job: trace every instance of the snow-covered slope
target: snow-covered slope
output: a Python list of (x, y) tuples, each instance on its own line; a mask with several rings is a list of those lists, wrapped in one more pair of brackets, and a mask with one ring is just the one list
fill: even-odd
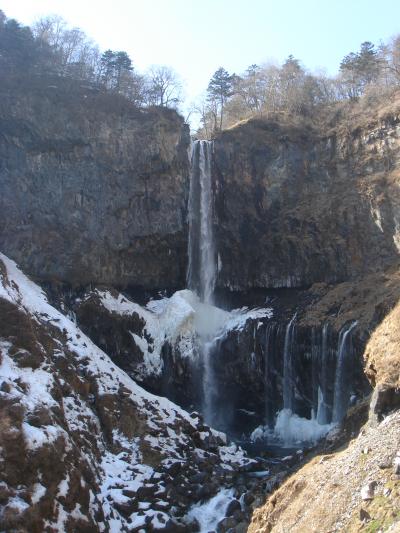
[[(251, 462), (234, 446), (226, 446), (221, 435), (204, 426), (198, 416), (190, 415), (169, 401), (146, 392), (130, 378), (67, 317), (50, 305), (43, 291), (23, 274), (11, 260), (0, 254), (0, 493), (0, 530), (37, 532), (68, 531), (96, 532), (105, 531), (173, 530), (180, 531), (183, 518), (192, 504), (216, 493), (235, 472), (248, 467)], [(102, 294), (103, 304), (124, 313), (124, 303)], [(183, 312), (180, 327), (181, 332), (187, 319)], [(157, 339), (157, 325), (151, 332), (153, 339)], [(154, 320), (160, 320), (154, 309), (145, 312), (154, 314)], [(146, 316), (146, 327), (151, 328), (152, 321)], [(169, 323), (180, 323), (175, 314)], [(203, 490), (208, 481), (208, 492)]]

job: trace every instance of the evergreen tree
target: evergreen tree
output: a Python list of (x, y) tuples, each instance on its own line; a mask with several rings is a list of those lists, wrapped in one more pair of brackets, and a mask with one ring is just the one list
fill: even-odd
[(374, 82), (378, 79), (382, 69), (382, 61), (373, 43), (367, 41), (361, 44), (358, 54), (353, 52), (344, 57), (340, 65), (340, 70), (350, 98), (356, 98), (362, 95), (368, 85)]
[(101, 66), (101, 81), (107, 86), (105, 87), (110, 87), (112, 82), (114, 70), (115, 63), (114, 62), (115, 58), (115, 54), (112, 50), (108, 49), (102, 55), (100, 60)]
[(379, 58), (378, 53), (374, 46), (371, 42), (368, 41), (361, 44), (360, 51), (358, 54), (357, 63), (358, 72), (361, 79), (363, 85), (365, 86), (375, 81), (378, 77), (380, 73), (381, 65), (381, 61)]
[(2, 67), (17, 73), (25, 73), (34, 69), (41, 63), (42, 59), (39, 48), (35, 40), (29, 27), (21, 26), (15, 19), (7, 19), (3, 12), (0, 12), (0, 63)]
[[(219, 113), (219, 129), (222, 129), (224, 107), (228, 99), (233, 93), (233, 82), (234, 76), (231, 75), (221, 66), (214, 74), (209, 83), (207, 91), (208, 100), (216, 105), (216, 113), (215, 120)], [(216, 120), (215, 121), (215, 130), (216, 126)]]
[(127, 53), (123, 51), (115, 52), (114, 61), (114, 72), (116, 89), (119, 90), (121, 86), (121, 82), (123, 74), (129, 72), (133, 71), (132, 62)]
[(123, 75), (133, 70), (132, 62), (127, 53), (123, 51), (116, 52), (109, 49), (103, 53), (100, 61), (101, 63), (101, 69), (102, 73), (101, 78), (104, 84), (109, 88), (119, 91), (121, 87), (121, 82)]

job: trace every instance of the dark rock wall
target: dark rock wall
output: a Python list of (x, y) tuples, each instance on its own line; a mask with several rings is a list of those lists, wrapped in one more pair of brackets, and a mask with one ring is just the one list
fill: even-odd
[[(59, 81), (44, 88), (33, 85), (30, 92), (16, 88), (0, 93), (0, 248), (41, 281), (62, 281), (73, 285), (100, 284), (151, 289), (184, 287), (187, 264), (187, 207), (189, 187), (189, 131), (175, 111), (155, 109), (140, 110), (114, 96), (98, 93), (87, 87), (70, 89)], [(397, 178), (399, 155), (399, 117), (393, 116), (352, 131), (338, 128), (326, 138), (309, 128), (268, 121), (253, 120), (220, 134), (215, 141), (213, 173), (215, 200), (214, 221), (219, 267), (217, 287), (239, 291), (255, 288), (303, 287), (319, 281), (334, 283), (355, 278), (386, 267), (398, 259), (400, 244), (400, 191)]]
[(155, 109), (139, 110), (114, 95), (103, 95), (86, 88), (69, 90), (64, 86), (50, 86), (43, 91), (33, 88), (30, 94), (10, 92), (1, 94), (0, 117), (0, 247), (3, 252), (18, 262), (27, 272), (44, 281), (62, 281), (72, 284), (105, 283), (116, 286), (172, 287), (183, 286), (185, 278), (187, 229), (186, 215), (189, 178), (188, 146), (190, 141), (188, 129), (175, 111)]
[(350, 279), (385, 267), (398, 259), (398, 237), (400, 197), (396, 172), (399, 160), (399, 144), (398, 117), (351, 133), (338, 133), (322, 139), (315, 131), (263, 121), (252, 121), (222, 133), (216, 140), (214, 146), (215, 228), (219, 258), (218, 286), (240, 291), (256, 287), (300, 287), (320, 281), (335, 282)]

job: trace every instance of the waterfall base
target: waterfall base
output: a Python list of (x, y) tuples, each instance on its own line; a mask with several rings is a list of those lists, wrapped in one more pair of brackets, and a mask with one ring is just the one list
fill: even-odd
[(253, 431), (250, 438), (253, 442), (260, 441), (264, 441), (269, 445), (280, 446), (283, 448), (307, 445), (305, 446), (313, 445), (330, 431), (336, 424), (319, 424), (315, 418), (309, 419), (303, 418), (295, 414), (290, 409), (283, 409), (278, 415), (273, 429), (264, 426), (260, 426)]

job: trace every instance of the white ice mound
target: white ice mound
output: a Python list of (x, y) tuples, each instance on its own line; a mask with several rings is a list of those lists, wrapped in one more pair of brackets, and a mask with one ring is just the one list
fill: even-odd
[(294, 413), (289, 409), (282, 409), (278, 414), (275, 424), (273, 429), (261, 426), (257, 427), (251, 434), (250, 439), (254, 442), (259, 440), (263, 440), (286, 447), (304, 444), (314, 444), (323, 437), (333, 428), (335, 424), (319, 424), (315, 418), (309, 419), (301, 417)]
[(144, 307), (128, 299), (124, 294), (113, 294), (109, 291), (96, 289), (95, 292), (103, 305), (108, 311), (122, 315), (131, 315), (135, 313), (144, 321), (145, 325), (142, 335), (131, 333), (136, 344), (143, 353), (143, 364), (139, 374), (146, 375), (159, 375), (162, 371), (162, 348), (166, 342), (175, 347), (181, 358), (196, 358), (199, 353), (199, 345), (205, 342), (212, 342), (222, 337), (232, 330), (243, 329), (248, 319), (259, 319), (272, 316), (272, 310), (268, 308), (246, 309), (248, 308), (237, 309), (229, 312), (212, 305), (201, 302), (198, 296), (190, 290), (181, 290), (174, 293), (171, 297), (152, 300)]
[(285, 445), (295, 444), (304, 442), (307, 443), (315, 443), (329, 432), (333, 425), (331, 424), (319, 424), (315, 418), (309, 419), (303, 418), (293, 413), (288, 409), (284, 409), (279, 412), (276, 422), (274, 430), (275, 435), (282, 440)]

